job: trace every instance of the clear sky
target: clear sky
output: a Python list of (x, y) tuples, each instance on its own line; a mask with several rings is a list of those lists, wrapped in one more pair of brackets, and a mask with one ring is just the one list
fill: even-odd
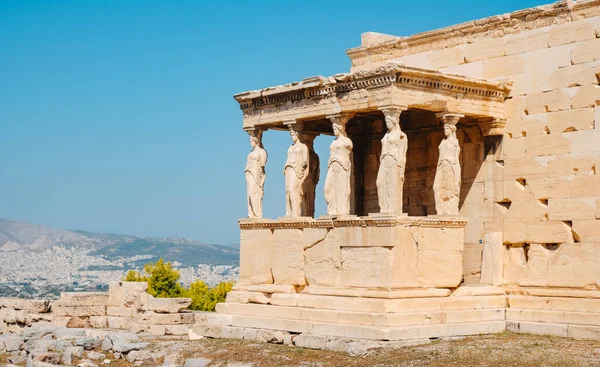
[[(344, 51), (360, 45), (360, 34), (369, 31), (405, 36), (471, 20), (543, 4), (540, 0), (473, 1), (469, 0), (390, 1), (386, 0), (223, 1), (83, 0), (0, 0), (0, 217), (64, 228), (152, 236), (177, 236), (197, 239), (208, 243), (233, 244), (239, 241), (237, 219), (246, 215), (244, 168), (249, 148), (247, 135), (241, 130), (242, 114), (232, 96), (236, 93), (281, 84), (316, 75), (326, 76), (349, 71), (350, 63)], [(284, 214), (284, 181), (282, 172), (289, 136), (283, 132), (267, 132), (263, 141), (269, 156), (264, 207), (265, 217), (275, 218)], [(331, 137), (318, 137), (314, 146), (326, 165)], [(325, 166), (317, 192), (317, 215), (325, 213), (323, 187)]]

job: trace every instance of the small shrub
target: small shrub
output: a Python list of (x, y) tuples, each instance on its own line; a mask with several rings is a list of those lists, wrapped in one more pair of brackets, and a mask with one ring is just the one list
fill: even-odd
[(159, 298), (171, 298), (186, 297), (191, 298), (191, 304), (188, 309), (194, 310), (211, 311), (215, 311), (216, 304), (225, 301), (227, 293), (232, 290), (234, 283), (233, 281), (219, 283), (215, 287), (209, 288), (201, 279), (190, 284), (190, 288), (187, 290), (179, 284), (180, 273), (172, 267), (171, 262), (166, 262), (161, 258), (155, 263), (149, 263), (144, 266), (144, 272), (147, 276), (135, 270), (129, 270), (123, 281), (138, 282), (148, 282), (148, 293), (153, 296)]
[(234, 283), (233, 281), (219, 283), (214, 288), (210, 288), (202, 281), (197, 281), (190, 284), (190, 288), (188, 292), (188, 297), (192, 298), (192, 302), (188, 309), (207, 311), (215, 311), (216, 303), (225, 302), (227, 293), (232, 290)]

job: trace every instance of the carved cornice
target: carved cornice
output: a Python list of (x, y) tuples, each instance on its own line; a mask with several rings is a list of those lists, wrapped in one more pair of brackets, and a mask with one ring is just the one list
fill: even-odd
[(589, 9), (600, 7), (600, 0), (580, 0), (573, 4), (572, 1), (563, 0), (552, 4), (517, 11), (507, 14), (494, 16), (417, 34), (407, 37), (398, 37), (384, 42), (353, 48), (346, 51), (354, 66), (359, 66), (369, 62), (372, 55), (376, 59), (381, 59), (381, 55), (392, 55), (398, 57), (470, 43), (476, 38), (480, 37), (497, 38), (530, 30), (549, 26), (555, 24), (561, 24), (599, 14)]
[(356, 90), (395, 85), (400, 88), (423, 90), (430, 90), (434, 92), (460, 93), (465, 98), (487, 99), (504, 102), (511, 88), (511, 82), (494, 82), (455, 75), (449, 75), (436, 71), (405, 66), (396, 62), (390, 62), (385, 65), (372, 69), (358, 71), (354, 73), (342, 74), (327, 78), (317, 77), (306, 79), (300, 82), (241, 93), (234, 96), (243, 111), (257, 109), (310, 99), (336, 97), (341, 94)]
[(273, 220), (271, 219), (240, 219), (238, 222), (241, 230), (269, 229), (293, 229), (316, 228), (359, 227), (382, 227), (405, 226), (417, 227), (440, 228), (463, 228), (467, 223), (466, 219), (458, 217), (410, 217), (406, 216), (390, 217), (360, 217), (346, 216), (348, 217), (318, 219), (306, 218)]

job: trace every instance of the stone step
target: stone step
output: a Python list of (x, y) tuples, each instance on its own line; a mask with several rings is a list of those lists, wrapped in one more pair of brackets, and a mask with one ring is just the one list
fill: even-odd
[(378, 313), (354, 311), (327, 310), (298, 307), (290, 307), (254, 304), (243, 304), (225, 303), (217, 305), (217, 312), (221, 314), (227, 314), (297, 320), (319, 322), (327, 322), (343, 324), (379, 326), (398, 326), (440, 324), (446, 323), (450, 324), (470, 322), (501, 321), (505, 319), (505, 308), (461, 310), (427, 311), (392, 313)]
[(273, 330), (296, 333), (306, 333), (310, 334), (345, 338), (379, 340), (412, 340), (453, 336), (461, 336), (498, 333), (504, 331), (506, 326), (504, 321), (475, 322), (469, 323), (387, 327), (383, 326), (348, 325), (332, 323), (250, 316), (233, 315), (231, 325), (224, 325), (203, 323), (193, 325), (188, 333), (191, 340), (206, 336), (216, 338), (233, 338), (242, 339), (246, 328)]
[(596, 310), (598, 312), (584, 312), (570, 311), (548, 310), (518, 309), (513, 309), (511, 308), (506, 310), (506, 321), (521, 321), (547, 323), (549, 323), (583, 325), (594, 326), (600, 326), (600, 309)]
[(273, 294), (270, 299), (270, 304), (281, 306), (292, 306), (309, 308), (339, 310), (365, 312), (378, 312), (383, 313), (392, 312), (431, 311), (465, 309), (475, 309), (502, 308), (506, 307), (506, 295), (480, 296), (446, 297), (391, 299), (360, 298), (352, 297), (327, 296), (304, 294)]
[(506, 321), (506, 329), (511, 332), (528, 334), (547, 335), (566, 337), (581, 339), (587, 339), (600, 340), (600, 326), (580, 325), (556, 323), (535, 322), (517, 321)]
[(600, 312), (600, 299), (575, 298), (559, 297), (520, 296), (514, 295), (509, 295), (508, 300), (509, 308), (516, 309), (525, 309), (546, 310), (561, 311), (584, 312)]

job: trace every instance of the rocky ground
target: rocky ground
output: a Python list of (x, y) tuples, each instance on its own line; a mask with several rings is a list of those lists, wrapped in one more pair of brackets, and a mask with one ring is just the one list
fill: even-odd
[(373, 350), (362, 356), (350, 356), (344, 353), (305, 349), (290, 346), (221, 339), (205, 339), (197, 341), (189, 341), (185, 338), (144, 338), (130, 333), (98, 330), (74, 329), (52, 326), (39, 326), (28, 329), (22, 335), (0, 334), (0, 366), (13, 364), (19, 366), (48, 367), (59, 365), (66, 365), (86, 367), (103, 366), (127, 367), (134, 366), (241, 367), (291, 366), (314, 367), (381, 366), (433, 367), (462, 366), (530, 367), (537, 366), (569, 367), (582, 366), (600, 366), (600, 341), (592, 341), (507, 333), (450, 340), (435, 340), (427, 344), (408, 346), (393, 350)]

